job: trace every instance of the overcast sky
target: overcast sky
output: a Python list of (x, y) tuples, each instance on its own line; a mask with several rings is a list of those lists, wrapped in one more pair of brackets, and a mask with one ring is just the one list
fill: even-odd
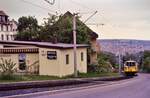
[[(79, 12), (82, 17), (83, 22), (85, 20), (95, 11), (99, 12), (88, 21), (87, 20), (87, 24), (104, 24), (104, 26), (98, 25), (87, 25), (99, 34), (99, 38), (102, 39), (135, 39), (150, 40), (150, 0), (56, 0), (55, 4), (54, 5), (50, 5), (43, 0), (0, 0), (0, 10), (2, 10), (12, 18), (16, 20), (20, 17), (23, 16), (29, 16), (27, 15), (35, 16), (38, 20), (40, 25), (42, 23), (43, 19), (43, 18), (47, 17), (49, 12), (50, 13), (55, 14), (56, 11), (60, 13), (63, 13), (69, 10), (73, 13), (74, 12)], [(48, 0), (51, 1), (53, 0)]]

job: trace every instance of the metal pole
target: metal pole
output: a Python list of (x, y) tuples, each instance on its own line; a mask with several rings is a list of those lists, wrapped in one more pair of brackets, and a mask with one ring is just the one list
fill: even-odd
[(77, 66), (77, 52), (76, 39), (76, 14), (73, 14), (73, 42), (74, 48), (73, 46), (74, 50), (74, 76), (77, 77), (78, 77)]
[(141, 69), (142, 73), (144, 70), (143, 60), (145, 59), (143, 59), (144, 55), (144, 49), (142, 44), (142, 54), (141, 61), (141, 65), (142, 69), (141, 67), (142, 71)]
[(119, 62), (119, 74), (121, 74), (121, 61), (120, 50), (120, 46), (119, 48), (120, 42), (117, 43), (117, 44), (119, 51), (118, 50), (119, 55), (118, 53), (119, 58), (118, 56)]
[(120, 52), (119, 55), (119, 74), (121, 74), (121, 61)]

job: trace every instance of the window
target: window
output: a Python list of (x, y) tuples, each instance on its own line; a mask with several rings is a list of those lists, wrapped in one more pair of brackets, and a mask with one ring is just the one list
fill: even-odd
[(24, 53), (20, 53), (19, 56), (19, 69), (22, 70), (26, 70), (26, 55)]
[(12, 34), (11, 36), (11, 40), (15, 39), (14, 38)]
[(3, 31), (3, 25), (1, 23), (1, 31)]
[(69, 55), (67, 53), (66, 58), (66, 64), (69, 64)]
[(10, 31), (12, 31), (13, 27), (12, 29), (12, 25), (10, 25)]
[(2, 22), (2, 16), (0, 16), (0, 22)]
[(85, 60), (84, 59), (84, 55), (82, 51), (81, 53), (81, 61)]
[(6, 35), (6, 39), (9, 40), (9, 35)]
[(126, 65), (129, 66), (135, 66), (136, 65), (135, 62), (126, 62)]
[(9, 27), (10, 26), (6, 25), (6, 31), (9, 31)]
[(2, 34), (1, 36), (1, 40), (4, 40), (4, 35)]
[(6, 22), (4, 15), (2, 18), (2, 22), (6, 23), (4, 22)]

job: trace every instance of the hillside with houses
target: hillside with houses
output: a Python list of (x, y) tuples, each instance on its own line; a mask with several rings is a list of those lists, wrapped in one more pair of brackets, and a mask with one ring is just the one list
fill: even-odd
[(132, 54), (137, 53), (141, 51), (148, 50), (150, 50), (150, 40), (133, 40), (117, 39), (99, 39), (98, 41), (97, 39), (98, 45), (100, 45), (101, 48), (99, 48), (103, 51), (110, 52), (116, 54), (119, 52), (119, 53), (123, 54), (127, 53)]

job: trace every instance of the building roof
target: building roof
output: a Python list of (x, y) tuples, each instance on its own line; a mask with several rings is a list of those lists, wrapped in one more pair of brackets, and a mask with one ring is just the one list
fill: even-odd
[(3, 16), (8, 16), (5, 12), (0, 10), (0, 15)]
[[(49, 42), (38, 42), (24, 41), (0, 41), (0, 44), (7, 45), (8, 47), (9, 43), (11, 45), (25, 45), (34, 46), (41, 47), (54, 48), (58, 48), (62, 49), (73, 48), (73, 44), (58, 43), (54, 44)], [(88, 47), (88, 45), (84, 44), (77, 44), (77, 48), (86, 47)]]

